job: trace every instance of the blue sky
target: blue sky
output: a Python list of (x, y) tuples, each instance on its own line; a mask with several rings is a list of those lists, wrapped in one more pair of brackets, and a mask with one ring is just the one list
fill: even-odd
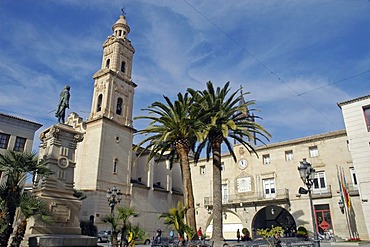
[[(162, 94), (174, 98), (178, 92), (185, 92), (188, 87), (204, 90), (207, 81), (211, 80), (218, 87), (230, 80), (233, 92), (241, 86), (251, 93), (246, 100), (256, 100), (257, 115), (263, 118), (260, 122), (272, 135), (271, 142), (277, 142), (345, 128), (342, 115), (337, 103), (370, 94), (370, 0), (320, 0), (304, 1), (290, 0), (206, 1), (184, 0), (122, 0), (118, 1), (94, 0), (65, 0), (13, 1), (0, 1), (0, 111), (41, 123), (44, 129), (57, 122), (54, 113), (60, 93), (66, 83), (71, 86), (70, 109), (86, 119), (90, 112), (94, 82), (92, 76), (101, 66), (102, 44), (112, 32), (111, 28), (121, 13), (120, 9), (124, 6), (131, 32), (129, 36), (136, 50), (134, 58), (133, 79), (138, 86), (135, 91), (134, 116), (144, 115), (140, 110), (155, 101), (162, 101)], [(146, 126), (144, 122), (134, 122), (134, 127), (140, 129)]]

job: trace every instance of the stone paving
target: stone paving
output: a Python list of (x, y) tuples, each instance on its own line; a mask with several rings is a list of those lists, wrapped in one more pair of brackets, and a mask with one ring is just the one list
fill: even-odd
[[(322, 247), (347, 247), (345, 246), (352, 247), (357, 247), (355, 246), (364, 247), (370, 247), (370, 241), (364, 242), (366, 241), (358, 242), (351, 242), (340, 241), (336, 242), (321, 242), (320, 245)], [(239, 244), (234, 241), (227, 241), (228, 245), (231, 246), (244, 246)], [(109, 247), (109, 244), (107, 243), (100, 243), (99, 246), (108, 247)], [(151, 245), (134, 245), (137, 247), (148, 247)], [(268, 245), (263, 245), (266, 246)], [(304, 245), (299, 245), (302, 246)], [(218, 246), (213, 246), (216, 247)]]

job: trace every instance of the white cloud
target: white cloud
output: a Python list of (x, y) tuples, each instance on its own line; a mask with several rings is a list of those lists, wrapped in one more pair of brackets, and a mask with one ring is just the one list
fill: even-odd
[[(16, 113), (32, 112), (45, 118), (40, 121), (54, 120), (53, 114), (47, 114), (55, 105), (60, 91), (66, 83), (71, 83), (71, 110), (76, 111), (87, 117), (90, 108), (93, 85), (92, 75), (101, 67), (102, 45), (107, 36), (112, 32), (111, 27), (118, 17), (123, 3), (131, 30), (129, 36), (136, 50), (134, 59), (133, 78), (138, 85), (135, 94), (135, 115), (143, 115), (138, 109), (148, 106), (155, 100), (162, 100), (162, 93), (173, 99), (178, 92), (184, 92), (187, 88), (204, 89), (207, 81), (211, 80), (217, 86), (221, 86), (227, 81), (231, 81), (232, 89), (236, 90), (242, 84), (245, 91), (251, 91), (250, 97), (257, 100), (256, 107), (261, 109), (260, 115), (264, 118), (263, 122), (279, 140), (314, 132), (327, 131), (343, 127), (341, 112), (335, 103), (370, 93), (368, 86), (370, 75), (366, 74), (343, 82), (324, 86), (370, 69), (369, 48), (370, 30), (365, 27), (370, 25), (370, 4), (366, 1), (315, 1), (305, 2), (289, 0), (279, 1), (200, 1), (189, 0), (185, 1), (145, 0), (127, 2), (98, 0), (86, 1), (63, 0), (38, 3), (14, 10), (14, 3), (1, 3), (3, 7), (0, 30), (4, 34), (0, 38), (1, 49), (0, 58), (1, 109), (10, 109)], [(300, 97), (295, 94), (309, 92)]]

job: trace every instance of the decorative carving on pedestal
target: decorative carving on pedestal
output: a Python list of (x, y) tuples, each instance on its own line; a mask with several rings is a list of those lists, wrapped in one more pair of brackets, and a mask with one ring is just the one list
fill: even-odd
[(69, 205), (65, 204), (61, 204), (54, 202), (52, 202), (51, 205), (51, 210), (54, 224), (55, 223), (66, 223), (70, 222), (71, 218), (71, 208)]
[(68, 161), (67, 157), (60, 157), (58, 160), (58, 164), (60, 168), (65, 169), (67, 168), (69, 164), (69, 159)]

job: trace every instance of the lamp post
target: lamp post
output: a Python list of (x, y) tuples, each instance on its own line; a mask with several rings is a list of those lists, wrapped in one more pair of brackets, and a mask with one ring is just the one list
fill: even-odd
[(108, 202), (111, 209), (111, 214), (115, 213), (114, 212), (114, 209), (115, 205), (121, 202), (122, 198), (122, 194), (120, 190), (117, 190), (116, 186), (111, 187), (113, 188), (108, 188), (106, 195), (107, 199)]
[[(316, 247), (320, 247), (320, 239), (319, 241), (317, 230), (316, 223), (314, 215), (314, 209), (313, 205), (311, 189), (313, 184), (314, 178), (315, 170), (311, 165), (311, 164), (306, 161), (306, 158), (304, 158), (303, 161), (300, 161), (300, 165), (298, 168), (299, 173), (302, 180), (305, 185), (307, 186), (309, 197), (311, 212), (312, 221), (313, 225), (314, 239), (314, 246)], [(300, 187), (299, 192), (303, 194), (306, 190)]]

